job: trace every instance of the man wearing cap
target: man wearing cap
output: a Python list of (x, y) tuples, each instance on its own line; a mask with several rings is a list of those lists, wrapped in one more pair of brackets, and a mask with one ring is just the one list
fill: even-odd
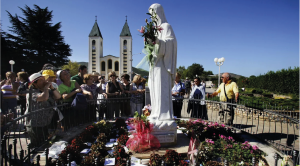
[(78, 70), (79, 74), (78, 72), (78, 75), (73, 76), (72, 75), (71, 80), (75, 80), (79, 85), (79, 86), (83, 84), (83, 78), (84, 74), (87, 74), (87, 67), (84, 65), (80, 65), (79, 69)]
[[(56, 76), (53, 70), (43, 70), (42, 75), (43, 76), (45, 77), (46, 82), (48, 82), (52, 84), (53, 88), (54, 88), (58, 90), (58, 86), (54, 81), (56, 80)], [(53, 119), (52, 124), (55, 125), (58, 119), (59, 120), (61, 121), (63, 118), (63, 116), (59, 109), (55, 108), (55, 111), (57, 111), (57, 114), (54, 114), (54, 115)], [(56, 105), (57, 105), (56, 101), (55, 104)]]
[[(55, 100), (60, 99), (61, 97), (60, 93), (54, 88), (50, 82), (46, 82), (45, 78), (39, 73), (33, 73), (29, 78), (30, 84), (29, 82), (30, 89), (36, 90), (31, 94), (31, 98), (30, 99), (30, 94), (27, 94), (26, 97), (27, 102), (27, 106), (25, 114), (29, 114), (31, 115), (26, 118), (26, 127), (29, 135), (31, 139), (31, 144), (33, 144), (33, 146), (37, 146), (41, 144), (43, 141), (47, 139), (48, 135), (48, 127), (51, 122), (54, 113), (54, 109), (48, 109), (31, 113), (31, 111), (34, 111), (38, 109), (50, 107), (55, 105)], [(28, 104), (31, 99), (31, 105)]]
[(58, 89), (58, 86), (55, 82), (56, 76), (53, 70), (43, 70), (42, 75), (43, 76), (44, 76), (46, 81), (49, 82), (51, 82), (53, 87), (56, 89)]

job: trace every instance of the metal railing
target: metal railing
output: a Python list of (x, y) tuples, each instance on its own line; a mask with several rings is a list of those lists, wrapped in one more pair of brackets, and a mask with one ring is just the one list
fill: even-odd
[[(144, 104), (144, 95), (121, 95), (113, 97), (107, 99), (87, 100), (87, 105), (85, 109), (78, 110), (69, 103), (64, 103), (62, 100), (56, 101), (56, 105), (46, 104), (39, 104), (30, 100), (27, 104), (30, 110), (25, 114), (21, 116), (21, 110), (17, 110), (16, 114), (14, 119), (9, 119), (2, 124), (1, 129), (1, 163), (4, 165), (15, 165), (25, 163), (32, 163), (31, 155), (36, 152), (38, 148), (48, 143), (48, 142), (55, 133), (60, 132), (65, 132), (72, 128), (85, 123), (89, 123), (98, 121), (102, 119), (115, 119), (115, 118), (133, 115), (133, 111), (139, 111), (141, 114), (141, 110)], [(29, 99), (31, 99), (32, 94), (36, 90), (28, 90), (29, 95)], [(61, 121), (58, 114), (59, 112), (63, 115), (63, 119)]]
[[(47, 143), (51, 137), (51, 133), (56, 130), (67, 131), (71, 128), (87, 122), (94, 122), (103, 119), (114, 119), (118, 117), (127, 117), (135, 111), (141, 113), (141, 109), (145, 104), (144, 95), (132, 96), (118, 96), (114, 98), (92, 100), (88, 100), (87, 108), (84, 110), (74, 110), (70, 103), (64, 103), (61, 101), (56, 101), (57, 105), (53, 106), (50, 105), (33, 107), (31, 101), (28, 102), (32, 109), (29, 114), (21, 115), (19, 110), (17, 113), (19, 116), (1, 127), (1, 163), (5, 165), (6, 163), (12, 164), (16, 163), (31, 162), (31, 154), (35, 153), (36, 149)], [(276, 111), (267, 107), (263, 109), (253, 106), (249, 106), (249, 102), (241, 101), (238, 103), (225, 103), (217, 101), (193, 99), (173, 100), (174, 106), (180, 102), (181, 108), (180, 114), (181, 118), (201, 118), (210, 121), (214, 121), (221, 122), (220, 111), (227, 109), (225, 104), (234, 106), (234, 117), (232, 127), (237, 130), (241, 130), (265, 141), (282, 153), (293, 156), (294, 163), (299, 163), (299, 119), (295, 118), (299, 114), (295, 112), (287, 114)], [(32, 127), (33, 133), (40, 133), (35, 135), (30, 134), (30, 119), (32, 124), (40, 120), (39, 115), (46, 120), (46, 125), (42, 127), (37, 125)], [(54, 112), (53, 117), (49, 118), (43, 117), (49, 110)], [(60, 122), (56, 111), (59, 110), (64, 117)], [(197, 110), (192, 117), (193, 110)], [(288, 110), (289, 113), (295, 110)], [(188, 107), (190, 110), (188, 113)]]
[[(229, 106), (233, 106), (234, 117), (233, 122), (230, 126), (235, 129), (252, 135), (267, 143), (276, 149), (281, 152), (281, 156), (285, 155), (289, 155), (293, 157), (294, 164), (299, 163), (299, 127), (300, 123), (298, 117), (299, 113), (292, 110), (286, 110), (288, 113), (283, 113), (280, 111), (275, 111), (269, 107), (264, 108), (264, 109), (256, 107), (256, 105), (251, 106), (251, 102), (246, 104), (247, 101), (240, 101), (237, 103), (228, 103), (217, 101), (210, 100), (188, 99), (181, 99), (174, 102), (182, 102), (181, 118), (199, 118), (210, 121), (215, 122), (226, 123), (226, 118), (224, 115), (220, 116), (220, 114), (224, 113), (224, 110), (230, 110)], [(195, 115), (192, 111), (193, 109), (198, 110)], [(276, 160), (280, 159), (278, 155)]]

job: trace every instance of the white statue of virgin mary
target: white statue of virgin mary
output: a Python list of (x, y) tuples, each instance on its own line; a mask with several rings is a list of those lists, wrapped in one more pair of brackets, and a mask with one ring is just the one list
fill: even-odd
[(153, 55), (155, 59), (153, 66), (150, 66), (148, 85), (149, 85), (152, 111), (149, 117), (151, 119), (162, 120), (166, 120), (173, 119), (173, 111), (171, 90), (175, 79), (176, 68), (177, 58), (177, 43), (175, 35), (173, 30), (171, 26), (167, 21), (164, 12), (163, 7), (159, 4), (156, 3), (151, 5), (149, 9), (149, 13), (152, 13), (152, 9), (157, 15), (157, 25), (163, 28), (162, 32), (158, 32), (156, 43), (158, 44), (153, 51)]

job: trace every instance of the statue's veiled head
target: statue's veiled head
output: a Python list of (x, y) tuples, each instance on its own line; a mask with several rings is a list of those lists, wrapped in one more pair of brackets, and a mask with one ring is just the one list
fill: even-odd
[(151, 11), (152, 8), (157, 15), (157, 20), (158, 18), (157, 22), (159, 26), (161, 24), (167, 22), (164, 12), (164, 11), (163, 7), (159, 4), (157, 3), (152, 4), (149, 8), (149, 13), (153, 14), (152, 13), (152, 9)]

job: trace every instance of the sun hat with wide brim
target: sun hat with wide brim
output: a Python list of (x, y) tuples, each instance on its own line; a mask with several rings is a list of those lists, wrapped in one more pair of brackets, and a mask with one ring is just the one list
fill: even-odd
[(32, 83), (43, 77), (40, 73), (36, 73), (32, 74), (29, 78), (29, 85), (32, 85)]
[(57, 80), (61, 81), (60, 76), (61, 72), (65, 70), (60, 70), (56, 72), (56, 74)]

